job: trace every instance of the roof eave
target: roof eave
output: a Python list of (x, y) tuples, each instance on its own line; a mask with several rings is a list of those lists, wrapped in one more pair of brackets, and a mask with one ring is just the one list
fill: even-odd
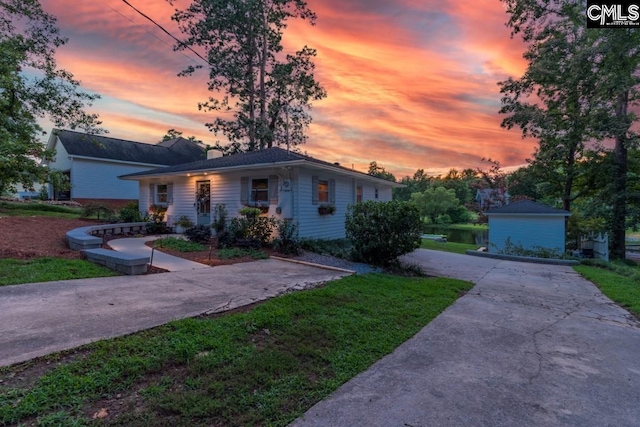
[(303, 159), (290, 160), (275, 162), (225, 167), (196, 169), (186, 171), (157, 173), (146, 173), (143, 175), (136, 175), (132, 174), (119, 176), (120, 179), (127, 180), (140, 180), (150, 178), (157, 178), (169, 176), (186, 176), (197, 175), (206, 173), (231, 172), (239, 170), (254, 169), (261, 169), (279, 167), (308, 166), (340, 173), (369, 181), (383, 183), (394, 188), (401, 188), (405, 185), (380, 178), (338, 167), (314, 162)]

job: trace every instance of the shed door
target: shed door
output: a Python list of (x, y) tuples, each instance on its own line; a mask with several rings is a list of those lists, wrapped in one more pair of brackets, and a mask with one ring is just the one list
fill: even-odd
[(211, 222), (210, 214), (211, 209), (210, 194), (210, 181), (197, 181), (196, 184), (196, 202), (195, 202), (197, 213), (197, 225), (209, 225)]

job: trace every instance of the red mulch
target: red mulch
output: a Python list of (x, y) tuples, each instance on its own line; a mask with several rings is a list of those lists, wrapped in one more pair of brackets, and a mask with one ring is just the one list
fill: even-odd
[(28, 259), (38, 257), (75, 258), (82, 258), (82, 254), (78, 251), (71, 250), (66, 243), (65, 232), (75, 228), (95, 224), (94, 220), (69, 219), (43, 216), (21, 217), (0, 217), (0, 258)]

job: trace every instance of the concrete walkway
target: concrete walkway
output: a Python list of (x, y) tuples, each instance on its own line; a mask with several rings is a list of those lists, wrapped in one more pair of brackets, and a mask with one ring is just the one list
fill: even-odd
[(91, 342), (122, 335), (164, 324), (173, 320), (195, 316), (204, 313), (228, 310), (272, 297), (288, 291), (336, 279), (349, 274), (330, 270), (271, 259), (223, 266), (189, 269), (168, 273), (137, 276), (123, 276), (27, 284), (0, 287), (0, 366), (5, 366)]
[(167, 236), (146, 236), (137, 238), (125, 238), (112, 240), (108, 242), (109, 246), (116, 251), (137, 256), (141, 256), (152, 257), (151, 261), (153, 266), (162, 268), (172, 272), (177, 271), (187, 271), (202, 268), (211, 268), (207, 265), (170, 255), (157, 250), (153, 250), (145, 244), (148, 241), (166, 237)]
[(367, 370), (347, 383), (327, 399), (314, 406), (302, 417), (293, 423), (293, 427), (328, 426), (380, 426), (391, 427), (464, 426), (640, 426), (640, 324), (635, 318), (603, 296), (593, 284), (583, 279), (569, 267), (520, 263), (423, 250), (418, 250), (404, 259), (419, 264), (435, 275), (473, 280), (477, 285), (411, 339)]

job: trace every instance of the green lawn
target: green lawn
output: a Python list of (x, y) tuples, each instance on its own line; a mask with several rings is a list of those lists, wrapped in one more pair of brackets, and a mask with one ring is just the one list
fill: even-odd
[(636, 266), (629, 266), (612, 263), (606, 263), (601, 267), (595, 266), (583, 265), (575, 266), (574, 269), (584, 277), (592, 282), (608, 297), (638, 317), (640, 317), (640, 267)]
[(478, 246), (471, 244), (458, 243), (448, 242), (437, 242), (433, 240), (427, 239), (422, 239), (421, 248), (442, 251), (456, 253), (464, 254), (466, 250), (476, 250)]
[(178, 321), (150, 330), (86, 346), (73, 358), (52, 357), (29, 370), (29, 364), (0, 369), (0, 425), (36, 422), (40, 425), (80, 426), (91, 423), (90, 417), (104, 407), (108, 415), (97, 424), (112, 426), (285, 426), (310, 407), (415, 334), (471, 287), (471, 283), (450, 279), (433, 278), (421, 279), (372, 274), (344, 278), (317, 289), (289, 294), (268, 301), (246, 312), (214, 317), (201, 317)]
[(26, 203), (18, 203), (2, 201), (0, 203), (0, 216), (48, 216), (66, 218), (79, 218), (82, 211), (80, 208), (66, 206), (50, 205), (36, 202)]
[(429, 224), (434, 226), (448, 229), (467, 230), (484, 230), (488, 229), (488, 224), (480, 224), (462, 223), (459, 224)]
[(25, 283), (40, 282), (84, 278), (114, 276), (118, 274), (108, 269), (85, 260), (73, 259), (47, 258), (38, 258), (30, 260), (0, 259), (0, 286)]
[(207, 250), (208, 246), (186, 240), (182, 238), (174, 237), (165, 237), (167, 238), (156, 239), (153, 243), (154, 247), (160, 250), (164, 248), (175, 250), (179, 252), (195, 252)]

